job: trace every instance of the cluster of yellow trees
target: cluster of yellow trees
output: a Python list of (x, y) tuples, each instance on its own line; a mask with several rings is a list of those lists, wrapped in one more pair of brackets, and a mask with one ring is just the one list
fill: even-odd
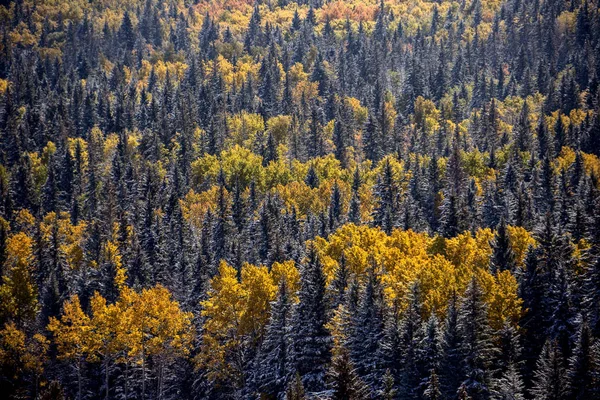
[[(145, 388), (147, 363), (151, 358), (159, 380), (164, 376), (162, 369), (168, 366), (170, 362), (189, 353), (194, 336), (194, 330), (192, 324), (192, 314), (181, 311), (178, 304), (173, 300), (170, 292), (161, 285), (137, 292), (127, 287), (123, 288), (117, 301), (113, 304), (108, 304), (102, 296), (95, 292), (90, 302), (90, 315), (86, 314), (82, 309), (77, 294), (64, 303), (62, 316), (58, 319), (52, 317), (47, 328), (53, 335), (59, 354), (59, 358), (69, 360), (75, 364), (77, 370), (80, 374), (83, 362), (102, 362), (106, 375), (106, 385), (108, 385), (108, 371), (112, 363), (125, 364), (126, 392), (130, 369), (136, 368), (141, 369), (142, 379), (142, 392)], [(158, 381), (158, 391), (162, 392), (164, 382)], [(81, 392), (81, 376), (79, 376), (80, 392)]]
[[(89, 301), (89, 314), (84, 312), (77, 294), (64, 302), (61, 318), (51, 318), (47, 327), (57, 348), (59, 358), (73, 363), (79, 375), (79, 395), (83, 387), (82, 372), (83, 362), (101, 362), (107, 375), (110, 367), (116, 363), (124, 365), (127, 391), (127, 381), (134, 371), (141, 371), (142, 391), (146, 381), (148, 360), (152, 360), (152, 365), (159, 380), (158, 387), (162, 391), (162, 369), (166, 367), (175, 359), (188, 355), (195, 336), (191, 313), (182, 311), (168, 289), (160, 285), (137, 292), (125, 285), (125, 269), (121, 264), (117, 246), (109, 240), (103, 247), (103, 258), (116, 264), (117, 268), (114, 285), (119, 289), (119, 296), (115, 304), (109, 304), (97, 291)], [(30, 327), (39, 312), (38, 291), (34, 278), (36, 264), (34, 255), (35, 243), (32, 235), (35, 219), (26, 211), (22, 211), (15, 220), (22, 231), (12, 234), (6, 221), (0, 218), (0, 227), (3, 233), (8, 235), (4, 252), (3, 275), (0, 287), (0, 320), (6, 321), (0, 332), (0, 365), (4, 371), (11, 371), (14, 380), (26, 373), (35, 375), (36, 379), (42, 375), (50, 343), (42, 334), (31, 332)], [(40, 223), (41, 240), (45, 243), (55, 243), (57, 252), (56, 258), (63, 259), (67, 270), (76, 270), (83, 267), (84, 259), (83, 245), (86, 222), (72, 225), (68, 213), (49, 213)], [(110, 382), (106, 374), (106, 385)]]
[[(488, 303), (490, 324), (497, 329), (507, 320), (516, 324), (521, 315), (521, 301), (518, 297), (516, 278), (507, 270), (494, 275), (489, 272), (489, 261), (492, 251), (490, 243), (493, 238), (493, 232), (489, 229), (480, 229), (474, 234), (467, 232), (450, 239), (411, 231), (394, 230), (389, 236), (379, 229), (349, 224), (341, 228), (327, 240), (318, 237), (315, 241), (316, 246), (323, 255), (324, 272), (331, 281), (343, 253), (348, 269), (361, 281), (366, 279), (368, 270), (374, 264), (384, 286), (384, 293), (390, 302), (397, 301), (400, 306), (404, 307), (410, 285), (415, 281), (419, 282), (426, 314), (435, 313), (442, 317), (452, 295), (463, 293), (472, 277), (475, 276), (484, 289), (486, 302)], [(517, 256), (518, 262), (522, 264), (527, 247), (536, 243), (525, 229), (518, 227), (508, 227), (513, 250)]]
[(293, 294), (299, 289), (300, 275), (293, 261), (273, 264), (270, 269), (245, 263), (240, 272), (223, 261), (220, 265), (218, 273), (211, 281), (208, 299), (202, 302), (202, 315), (205, 319), (201, 348), (196, 360), (198, 364), (207, 370), (209, 379), (226, 378), (237, 378), (242, 368), (243, 354), (248, 343), (255, 345), (259, 344), (270, 316), (270, 303), (275, 299), (276, 291), (283, 278)]
[[(493, 274), (489, 272), (489, 262), (492, 251), (490, 243), (494, 233), (489, 229), (482, 229), (473, 234), (467, 232), (450, 239), (409, 231), (395, 230), (389, 236), (378, 228), (346, 224), (326, 240), (317, 236), (313, 243), (320, 256), (327, 282), (332, 281), (343, 254), (350, 275), (360, 283), (367, 279), (369, 269), (374, 267), (383, 285), (386, 300), (398, 304), (401, 309), (406, 306), (410, 284), (418, 281), (423, 298), (425, 314), (435, 313), (442, 318), (452, 295), (462, 295), (473, 275), (483, 287), (490, 325), (498, 330), (506, 322), (516, 325), (523, 312), (522, 302), (517, 293), (518, 285), (515, 277), (509, 270)], [(284, 276), (293, 300), (297, 301), (295, 294), (299, 286), (299, 272), (292, 261), (276, 263), (270, 268), (245, 264), (240, 273), (222, 261), (219, 272), (212, 280), (207, 300), (202, 303), (205, 320), (201, 351), (196, 363), (208, 371), (211, 378), (235, 378), (243, 368), (238, 364), (247, 342), (256, 343), (262, 336), (269, 318), (270, 302), (274, 300), (279, 282)], [(519, 266), (522, 266), (527, 248), (536, 244), (530, 234), (521, 227), (508, 227), (511, 244)], [(340, 329), (334, 322), (330, 327), (333, 332)]]

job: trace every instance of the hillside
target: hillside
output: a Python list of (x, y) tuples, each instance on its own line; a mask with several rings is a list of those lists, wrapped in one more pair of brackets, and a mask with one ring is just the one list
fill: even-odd
[(11, 399), (222, 399), (592, 400), (600, 398), (600, 5), (599, 0), (464, 0), (458, 1), (378, 0), (16, 0), (0, 10), (0, 393)]

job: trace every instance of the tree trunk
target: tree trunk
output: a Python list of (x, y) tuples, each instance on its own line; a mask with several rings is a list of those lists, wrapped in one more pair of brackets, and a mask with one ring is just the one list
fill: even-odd
[(145, 389), (146, 383), (145, 364), (145, 357), (144, 350), (142, 347), (142, 400), (145, 400)]
[(109, 400), (109, 361), (108, 357), (105, 357), (105, 378), (104, 376), (105, 382), (105, 400)]
[(78, 392), (77, 399), (80, 400), (82, 399), (82, 385), (81, 366), (81, 359), (78, 359), (77, 364), (77, 370), (78, 388)]

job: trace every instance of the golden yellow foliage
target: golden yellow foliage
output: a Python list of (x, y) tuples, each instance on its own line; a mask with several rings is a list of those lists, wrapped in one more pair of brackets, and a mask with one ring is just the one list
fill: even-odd
[(523, 266), (524, 261), (529, 245), (534, 247), (538, 244), (533, 237), (532, 234), (522, 227), (514, 226), (508, 226), (507, 229), (510, 241), (511, 247), (515, 255), (517, 265), (521, 267)]
[(270, 118), (267, 122), (268, 131), (273, 137), (277, 144), (283, 143), (287, 143), (288, 137), (288, 132), (290, 128), (292, 119), (290, 116), (284, 115), (281, 115)]
[(410, 231), (394, 230), (389, 236), (377, 228), (347, 224), (326, 239), (318, 238), (313, 241), (322, 257), (323, 269), (329, 282), (332, 278), (343, 253), (349, 271), (360, 280), (364, 280), (370, 265), (374, 264), (382, 269), (381, 280), (386, 298), (389, 302), (397, 301), (401, 309), (406, 306), (406, 298), (410, 285), (418, 280), (423, 297), (425, 315), (434, 312), (442, 316), (453, 293), (462, 294), (473, 276), (476, 276), (484, 288), (485, 298), (490, 308), (489, 316), (492, 326), (501, 326), (505, 319), (516, 324), (521, 312), (521, 301), (517, 295), (517, 283), (515, 278), (508, 272), (494, 276), (489, 271), (489, 260), (491, 253), (490, 241), (493, 237), (493, 232), (488, 229), (478, 230), (474, 237), (469, 231), (451, 239), (433, 238), (426, 234)]
[(9, 81), (5, 79), (0, 79), (0, 94), (4, 94), (8, 88), (9, 84)]
[(251, 114), (244, 111), (242, 113), (233, 115), (233, 116), (227, 118), (227, 125), (229, 129), (230, 135), (227, 141), (228, 145), (237, 145), (247, 147), (251, 147), (254, 143), (257, 134), (265, 129), (262, 116), (258, 114)]
[[(486, 288), (484, 283), (485, 299), (488, 305), (488, 318), (493, 329), (500, 329), (505, 322), (516, 325), (522, 315), (522, 310), (523, 300), (519, 298), (517, 293), (518, 289), (518, 284), (516, 278), (508, 271), (503, 271), (494, 276), (491, 282), (491, 287)], [(481, 271), (479, 276), (483, 275)]]
[(47, 329), (52, 333), (54, 342), (57, 346), (59, 358), (77, 361), (86, 358), (89, 362), (111, 359), (119, 355), (118, 362), (143, 361), (149, 357), (159, 356), (160, 362), (188, 355), (194, 336), (194, 331), (191, 321), (193, 315), (181, 311), (178, 304), (167, 289), (159, 285), (138, 293), (125, 286), (115, 304), (108, 304), (100, 294), (95, 293), (91, 300), (91, 317), (83, 312), (77, 294), (64, 303), (60, 319), (52, 317)]
[(427, 133), (429, 134), (436, 130), (438, 126), (439, 116), (439, 111), (436, 107), (434, 102), (419, 96), (415, 102), (414, 122), (417, 128), (423, 129)]
[(47, 355), (49, 344), (46, 338), (40, 334), (35, 334), (29, 337), (12, 322), (6, 324), (0, 332), (0, 364), (4, 372), (12, 372), (13, 376), (7, 376), (7, 378), (14, 380), (18, 379), (21, 374), (28, 373), (32, 373), (36, 375), (41, 375), (44, 369), (44, 365), (47, 360)]
[(74, 295), (67, 301), (63, 305), (63, 311), (60, 320), (54, 317), (50, 317), (50, 322), (47, 328), (53, 335), (53, 339), (58, 351), (58, 357), (62, 359), (79, 359), (85, 357), (90, 350), (91, 322), (89, 317), (82, 311), (78, 295)]
[(114, 281), (115, 286), (119, 291), (123, 289), (126, 279), (126, 271), (122, 264), (121, 257), (119, 253), (118, 246), (114, 241), (108, 241), (104, 244), (101, 257), (104, 262), (112, 264), (115, 272)]
[(293, 260), (289, 260), (282, 262), (276, 262), (272, 264), (270, 274), (272, 278), (274, 287), (279, 287), (282, 279), (285, 279), (288, 290), (294, 300), (296, 293), (300, 287), (300, 274)]
[(207, 300), (201, 303), (202, 315), (206, 318), (200, 351), (196, 359), (197, 366), (206, 369), (209, 379), (219, 380), (229, 378), (236, 379), (240, 377), (242, 372), (238, 363), (247, 341), (259, 342), (270, 316), (270, 304), (275, 298), (278, 284), (284, 275), (292, 293), (299, 285), (299, 274), (293, 262), (275, 263), (270, 272), (265, 266), (243, 265), (240, 274), (241, 282), (238, 278), (238, 271), (222, 260), (217, 274), (212, 280)]
[(7, 239), (6, 244), (4, 265), (2, 269), (4, 273), (0, 287), (0, 316), (14, 321), (21, 322), (26, 319), (30, 319), (34, 317), (37, 310), (37, 291), (32, 277), (34, 256), (33, 253), (33, 240), (26, 234), (22, 232), (18, 232)]
[(40, 230), (42, 234), (42, 238), (46, 246), (50, 246), (54, 243), (58, 244), (58, 250), (62, 258), (63, 256), (69, 266), (73, 269), (78, 269), (82, 267), (85, 260), (84, 253), (85, 243), (87, 239), (87, 223), (84, 221), (79, 221), (76, 226), (71, 223), (70, 213), (64, 212), (56, 213), (52, 212), (46, 215), (40, 224)]

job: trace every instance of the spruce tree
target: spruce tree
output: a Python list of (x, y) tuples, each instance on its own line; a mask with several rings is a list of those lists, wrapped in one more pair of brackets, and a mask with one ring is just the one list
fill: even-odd
[(305, 390), (299, 373), (296, 373), (294, 377), (287, 386), (285, 400), (306, 400)]
[(418, 399), (422, 391), (420, 385), (422, 376), (419, 368), (423, 357), (421, 343), (424, 337), (423, 325), (421, 320), (422, 304), (422, 296), (419, 283), (417, 282), (410, 287), (408, 297), (408, 307), (403, 316), (400, 327), (400, 347), (402, 354), (402, 366), (400, 372), (401, 395), (405, 398), (410, 399)]
[(377, 179), (377, 184), (374, 190), (377, 197), (377, 203), (373, 214), (373, 218), (375, 225), (381, 227), (383, 231), (389, 234), (395, 226), (398, 218), (398, 201), (399, 191), (394, 172), (390, 160), (386, 159), (383, 164), (382, 171)]
[(397, 394), (396, 386), (394, 381), (394, 377), (389, 369), (387, 369), (383, 377), (382, 388), (379, 392), (379, 396), (384, 400), (393, 400), (396, 398)]
[(516, 267), (516, 261), (508, 233), (506, 221), (502, 218), (499, 225), (497, 226), (493, 242), (492, 243), (492, 254), (490, 258), (490, 270), (495, 273), (507, 270), (514, 271)]
[(272, 303), (271, 312), (271, 316), (266, 331), (265, 337), (261, 345), (256, 364), (257, 369), (256, 384), (260, 391), (274, 396), (283, 392), (286, 386), (286, 382), (291, 378), (291, 371), (288, 370), (291, 345), (291, 305), (289, 290), (285, 278), (283, 278), (280, 283), (276, 301)]
[(461, 303), (458, 314), (458, 331), (462, 338), (461, 349), (465, 379), (464, 383), (469, 396), (476, 400), (489, 398), (491, 378), (489, 368), (496, 351), (492, 339), (492, 334), (487, 317), (487, 305), (483, 299), (483, 290), (474, 276), (470, 282)]
[(311, 245), (308, 250), (306, 259), (301, 268), (301, 286), (298, 294), (299, 302), (296, 308), (293, 319), (294, 332), (293, 337), (293, 352), (292, 363), (302, 378), (303, 384), (307, 391), (311, 392), (323, 390), (325, 385), (325, 375), (330, 358), (332, 340), (329, 332), (325, 326), (327, 321), (327, 313), (325, 301), (325, 278), (323, 274), (321, 261), (316, 248)]
[(425, 390), (423, 393), (423, 397), (427, 400), (438, 400), (442, 399), (442, 394), (440, 388), (438, 377), (435, 371), (435, 369), (431, 369), (429, 377), (427, 381), (427, 385)]
[(365, 400), (370, 398), (368, 387), (362, 381), (354, 367), (349, 354), (348, 350), (343, 347), (337, 350), (337, 354), (332, 359), (331, 366), (328, 374), (332, 391), (331, 400)]
[(491, 393), (491, 399), (496, 400), (525, 400), (524, 389), (524, 385), (518, 368), (512, 363), (507, 370), (502, 375), (494, 384)]
[(556, 341), (547, 340), (543, 348), (538, 361), (533, 386), (531, 390), (531, 395), (540, 400), (561, 400), (566, 399), (567, 391), (567, 377), (564, 365), (563, 356), (559, 346)]
[(351, 316), (352, 320), (351, 336), (348, 339), (350, 353), (355, 364), (357, 372), (362, 379), (367, 383), (371, 385), (378, 381), (380, 364), (376, 356), (379, 352), (379, 348), (383, 337), (384, 325), (383, 314), (384, 316), (383, 294), (381, 284), (377, 275), (376, 266), (372, 263), (368, 276), (366, 285), (360, 296), (358, 308), (355, 313)]
[(600, 368), (599, 349), (588, 325), (584, 319), (580, 324), (578, 330), (573, 353), (569, 360), (569, 365), (567, 371), (567, 398), (572, 400), (595, 399), (600, 399)]
[(463, 339), (459, 330), (458, 319), (458, 300), (455, 294), (450, 300), (446, 314), (446, 318), (444, 322), (442, 341), (442, 356), (440, 362), (440, 383), (442, 392), (445, 398), (454, 398), (462, 381), (463, 374), (461, 350), (461, 343)]

